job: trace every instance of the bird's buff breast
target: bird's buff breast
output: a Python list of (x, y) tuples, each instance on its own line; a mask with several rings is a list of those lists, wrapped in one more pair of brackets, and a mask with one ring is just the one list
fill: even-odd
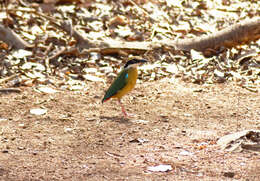
[(133, 89), (136, 83), (136, 82), (138, 75), (137, 68), (131, 68), (128, 70), (128, 74), (127, 83), (125, 87), (119, 91), (118, 92), (117, 94), (113, 96), (113, 98), (117, 98), (121, 99), (122, 95), (123, 96)]

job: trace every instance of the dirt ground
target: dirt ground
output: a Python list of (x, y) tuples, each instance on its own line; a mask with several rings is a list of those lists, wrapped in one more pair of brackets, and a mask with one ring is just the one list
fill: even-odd
[[(260, 98), (259, 93), (254, 93), (230, 83), (209, 85), (195, 85), (176, 80), (165, 79), (155, 82), (139, 82), (133, 91), (122, 100), (128, 112), (135, 114), (135, 118), (123, 119), (120, 107), (115, 100), (109, 101), (102, 105), (101, 100), (107, 85), (89, 81), (87, 91), (73, 91), (61, 90), (57, 93), (51, 94), (38, 93), (34, 88), (22, 87), (22, 93), (0, 94), (0, 123), (1, 127), (0, 134), (1, 138), (0, 153), (0, 180), (136, 180), (260, 180), (260, 153), (246, 152), (234, 153), (223, 151), (215, 144), (218, 138), (233, 132), (249, 129), (260, 129)], [(172, 165), (173, 170), (166, 172), (156, 172), (148, 171), (148, 166), (155, 166), (162, 164)], [(47, 114), (37, 116), (30, 113), (31, 108), (47, 108)]]

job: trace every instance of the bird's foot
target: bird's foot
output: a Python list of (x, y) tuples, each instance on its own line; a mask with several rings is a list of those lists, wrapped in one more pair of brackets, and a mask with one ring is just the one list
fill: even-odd
[(122, 110), (123, 114), (125, 118), (135, 118), (137, 116), (134, 114), (128, 113), (124, 110)]
[(132, 118), (137, 117), (133, 114), (131, 114), (127, 113), (123, 105), (120, 100), (120, 98), (118, 101), (121, 106), (122, 112), (125, 118)]

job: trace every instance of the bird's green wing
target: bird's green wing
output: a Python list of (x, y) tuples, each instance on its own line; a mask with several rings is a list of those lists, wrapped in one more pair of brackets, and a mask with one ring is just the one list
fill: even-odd
[(122, 70), (117, 77), (110, 86), (106, 92), (104, 98), (102, 99), (102, 103), (110, 98), (114, 95), (120, 90), (127, 84), (127, 80), (128, 76), (127, 70)]

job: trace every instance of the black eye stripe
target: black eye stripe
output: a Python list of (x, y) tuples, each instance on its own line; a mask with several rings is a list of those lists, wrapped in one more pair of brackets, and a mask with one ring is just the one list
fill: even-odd
[(125, 68), (132, 64), (145, 62), (147, 61), (143, 59), (133, 59), (129, 60), (125, 65), (124, 68)]

